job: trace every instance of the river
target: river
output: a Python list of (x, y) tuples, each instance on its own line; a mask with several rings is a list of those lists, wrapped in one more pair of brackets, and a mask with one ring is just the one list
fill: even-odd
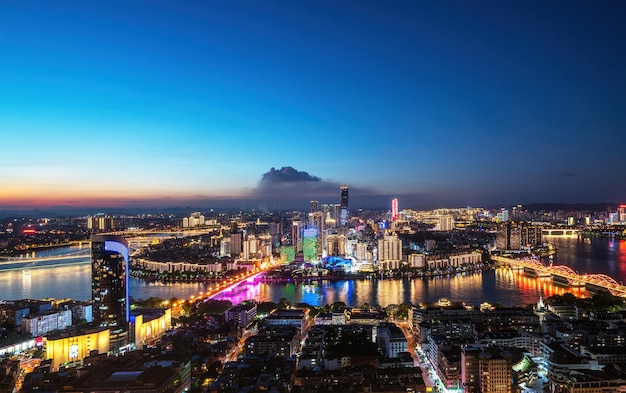
[[(344, 302), (350, 306), (359, 306), (365, 303), (384, 305), (408, 302), (415, 304), (435, 302), (442, 296), (476, 305), (484, 301), (510, 306), (534, 303), (542, 296), (565, 293), (567, 289), (552, 284), (549, 279), (528, 277), (505, 269), (494, 269), (489, 271), (425, 279), (387, 279), (383, 280), (365, 279), (337, 281), (325, 281), (310, 283), (260, 283), (248, 286), (247, 290), (228, 296), (235, 302), (246, 299), (277, 302), (283, 297), (294, 303), (304, 302), (314, 305), (321, 305), (338, 301)], [(91, 299), (90, 284), (91, 272), (88, 257), (63, 266), (29, 265), (27, 275), (20, 269), (4, 269), (0, 265), (0, 299), (45, 298), (71, 298), (81, 300)], [(566, 264), (580, 273), (604, 273), (620, 281), (626, 281), (626, 240), (613, 240), (602, 238), (550, 238), (559, 250), (554, 259), (554, 264)], [(130, 282), (130, 293), (132, 297), (145, 299), (152, 296), (167, 299), (175, 297), (184, 298), (204, 292), (210, 287), (205, 284), (194, 283), (176, 284), (148, 283), (131, 277)]]

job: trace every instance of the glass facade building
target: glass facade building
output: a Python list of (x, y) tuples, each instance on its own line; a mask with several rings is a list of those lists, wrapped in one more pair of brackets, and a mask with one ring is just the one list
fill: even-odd
[(347, 222), (348, 217), (349, 201), (349, 187), (346, 185), (342, 185), (340, 188), (341, 192), (340, 203), (341, 212), (340, 223), (341, 225), (345, 225)]
[(91, 240), (92, 289), (93, 315), (93, 321), (97, 326), (108, 327), (111, 333), (111, 345), (114, 350), (125, 342), (128, 329), (129, 315), (128, 273), (129, 269), (129, 249), (127, 241), (123, 237), (114, 235), (92, 235)]

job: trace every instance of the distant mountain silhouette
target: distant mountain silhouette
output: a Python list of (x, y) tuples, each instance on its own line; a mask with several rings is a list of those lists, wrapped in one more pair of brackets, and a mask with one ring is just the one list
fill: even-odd
[(619, 204), (615, 203), (598, 203), (594, 204), (580, 203), (533, 203), (531, 204), (523, 205), (524, 210), (533, 211), (616, 211)]

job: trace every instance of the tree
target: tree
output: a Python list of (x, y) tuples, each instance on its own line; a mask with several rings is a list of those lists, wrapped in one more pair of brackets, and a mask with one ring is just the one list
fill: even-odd
[(396, 318), (405, 320), (408, 318), (409, 312), (412, 308), (412, 304), (403, 303), (399, 305), (398, 306), (395, 317), (397, 317)]
[(291, 302), (286, 298), (280, 298), (278, 303), (277, 308), (281, 309), (285, 309), (290, 308), (291, 304)]
[(233, 307), (232, 302), (227, 300), (215, 300), (211, 299), (206, 301), (200, 302), (197, 307), (198, 313), (205, 315), (219, 315), (225, 313), (229, 309)]
[(268, 314), (275, 310), (277, 308), (277, 304), (273, 302), (262, 302), (257, 304), (257, 314), (259, 315)]

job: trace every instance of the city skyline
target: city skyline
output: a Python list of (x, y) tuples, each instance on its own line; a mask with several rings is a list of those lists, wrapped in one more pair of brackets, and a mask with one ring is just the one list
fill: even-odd
[(404, 208), (542, 203), (619, 203), (626, 199), (626, 156), (620, 151), (626, 122), (622, 105), (626, 100), (626, 50), (623, 46), (626, 30), (621, 20), (626, 6), (620, 3), (592, 4), (588, 2), (462, 3), (391, 2), (299, 3), (273, 1), (256, 4), (190, 2), (183, 5), (164, 2), (109, 3), (105, 6), (71, 1), (30, 7), (22, 3), (6, 4), (0, 14), (0, 47), (5, 55), (0, 63), (0, 125), (4, 158), (0, 166), (0, 211), (27, 209), (142, 208), (194, 207), (205, 208), (304, 208), (310, 199), (339, 203), (341, 184), (350, 186), (350, 208), (390, 208), (393, 197)]

